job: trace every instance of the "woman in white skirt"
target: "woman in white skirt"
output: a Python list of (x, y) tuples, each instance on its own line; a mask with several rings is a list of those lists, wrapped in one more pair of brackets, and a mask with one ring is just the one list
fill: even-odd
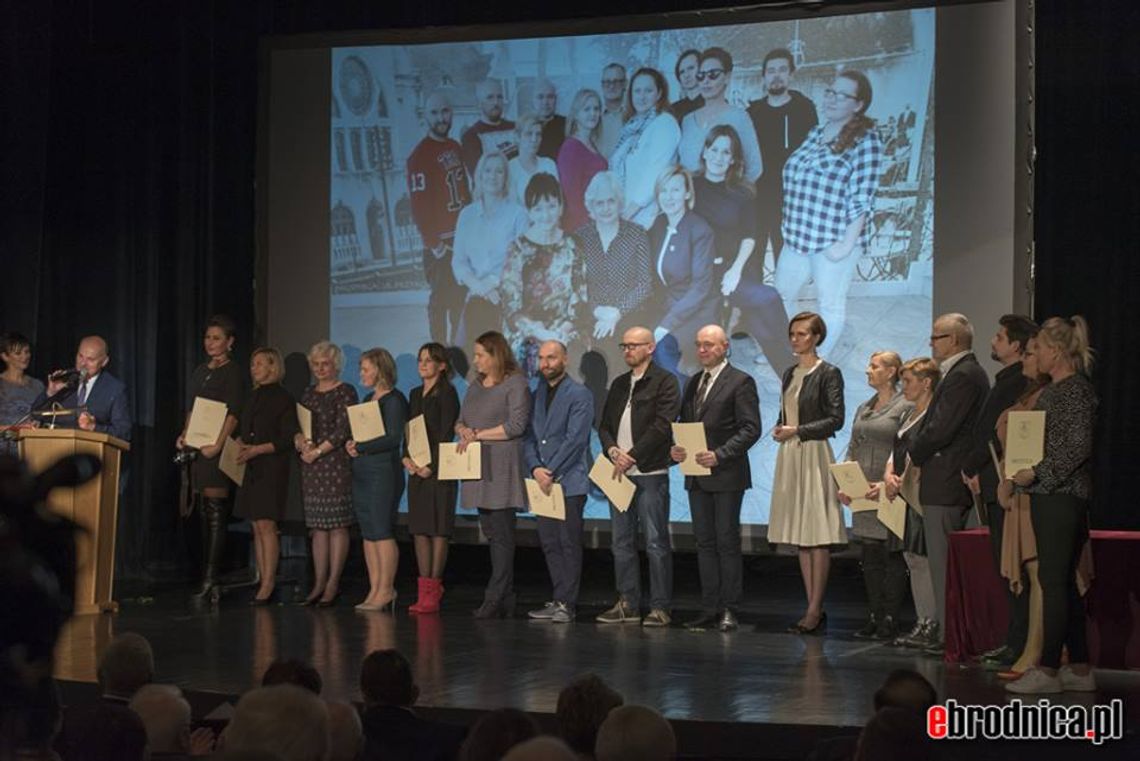
[(829, 440), (842, 427), (845, 416), (842, 375), (839, 369), (819, 358), (817, 348), (826, 339), (827, 329), (822, 317), (812, 312), (800, 312), (789, 322), (789, 341), (798, 362), (783, 374), (781, 414), (772, 436), (779, 444), (772, 495), (768, 539), (769, 543), (795, 546), (808, 602), (806, 612), (788, 631), (803, 634), (822, 634), (826, 628), (826, 614), (822, 608), (829, 571), (831, 550), (847, 545), (847, 535), (837, 494), (828, 466), (835, 462)]

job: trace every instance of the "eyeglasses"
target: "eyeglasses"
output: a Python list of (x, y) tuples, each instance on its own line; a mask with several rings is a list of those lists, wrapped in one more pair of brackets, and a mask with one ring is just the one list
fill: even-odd
[(951, 337), (950, 334), (934, 334), (929, 337), (931, 342), (934, 342), (943, 339)]
[(823, 95), (827, 98), (833, 98), (841, 97), (853, 101), (859, 100), (859, 98), (855, 96), (842, 92), (836, 90), (832, 88), (826, 88)]
[(623, 352), (650, 345), (648, 342), (642, 342), (638, 343), (619, 343), (619, 349)]
[(726, 73), (724, 69), (711, 69), (711, 70), (699, 72), (696, 74), (696, 78), (699, 82), (703, 82), (706, 78), (714, 82)]

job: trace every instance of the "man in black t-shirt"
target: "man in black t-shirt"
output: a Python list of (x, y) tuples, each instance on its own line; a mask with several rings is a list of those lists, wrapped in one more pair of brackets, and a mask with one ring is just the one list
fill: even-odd
[(748, 110), (756, 131), (765, 170), (757, 182), (757, 252), (762, 258), (770, 239), (775, 260), (783, 247), (782, 225), (783, 169), (788, 157), (801, 145), (808, 134), (819, 122), (815, 106), (811, 100), (798, 91), (790, 89), (790, 83), (795, 67), (793, 56), (786, 48), (771, 50), (765, 57), (762, 70), (767, 96), (751, 103)]
[(700, 92), (699, 84), (697, 77), (700, 59), (700, 50), (690, 49), (682, 52), (678, 58), (675, 67), (675, 75), (681, 90), (681, 96), (670, 105), (670, 110), (679, 123), (683, 122), (685, 116), (704, 105), (704, 100)]

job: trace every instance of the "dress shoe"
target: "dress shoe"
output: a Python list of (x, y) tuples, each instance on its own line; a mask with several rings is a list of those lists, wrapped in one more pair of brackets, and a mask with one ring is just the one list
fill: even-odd
[(875, 614), (872, 614), (863, 627), (858, 630), (854, 633), (854, 637), (858, 639), (862, 639), (866, 640), (875, 638), (875, 634), (878, 629), (878, 621)]
[(699, 630), (710, 629), (717, 625), (718, 617), (716, 613), (709, 612), (703, 613), (698, 617), (683, 624), (683, 627), (688, 630)]
[(733, 612), (729, 609), (725, 609), (719, 618), (717, 626), (718, 630), (722, 632), (728, 632), (737, 630), (739, 626), (737, 619)]
[(340, 597), (340, 592), (338, 592), (328, 599), (319, 599), (316, 603), (316, 607), (321, 608), (330, 608), (335, 606)]
[(355, 610), (366, 612), (395, 612), (396, 606), (397, 592), (393, 589), (391, 599), (383, 603), (361, 603), (355, 606)]
[(826, 632), (827, 624), (827, 615), (824, 611), (820, 616), (816, 624), (812, 627), (808, 627), (798, 623), (789, 629), (795, 633), (803, 635), (821, 635)]
[(507, 607), (498, 601), (485, 601), (480, 607), (473, 612), (473, 616), (477, 619), (490, 619), (499, 618), (504, 619), (509, 617), (509, 613)]

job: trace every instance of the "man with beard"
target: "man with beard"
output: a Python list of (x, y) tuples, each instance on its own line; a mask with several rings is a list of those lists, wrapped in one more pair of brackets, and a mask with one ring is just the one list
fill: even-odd
[(479, 160), (484, 153), (502, 152), (508, 160), (517, 156), (518, 148), (514, 122), (502, 118), (505, 105), (504, 91), (501, 83), (493, 79), (485, 79), (476, 88), (476, 95), (482, 114), (481, 119), (464, 131), (462, 138), (462, 156), (469, 175), (474, 179), (475, 170)]
[(680, 124), (686, 115), (704, 105), (704, 100), (700, 93), (700, 87), (697, 77), (700, 60), (700, 50), (690, 49), (682, 52), (678, 58), (675, 67), (675, 75), (681, 87), (681, 97), (671, 105), (670, 110)]
[(790, 88), (790, 81), (795, 69), (793, 56), (786, 48), (771, 50), (765, 57), (762, 70), (767, 96), (751, 103), (747, 110), (753, 122), (764, 163), (764, 171), (756, 184), (757, 218), (757, 252), (762, 259), (770, 239), (775, 262), (783, 246), (782, 232), (783, 168), (788, 158), (802, 143), (811, 129), (818, 124), (818, 116), (813, 102), (800, 92)]
[(542, 125), (542, 138), (537, 155), (555, 160), (566, 136), (566, 122), (565, 117), (556, 113), (557, 99), (557, 93), (554, 85), (549, 79), (540, 79), (536, 84), (534, 96), (534, 104), (535, 112)]
[(451, 265), (454, 234), (459, 211), (470, 202), (470, 193), (459, 144), (448, 137), (452, 124), (452, 108), (446, 97), (438, 92), (426, 99), (424, 117), (428, 127), (427, 134), (408, 157), (406, 167), (413, 219), (421, 235), (425, 248), (423, 256), (424, 274), (430, 289), (428, 312), (431, 339), (447, 345), (449, 318), (452, 337), (456, 331), (466, 297), (465, 290), (456, 282)]

